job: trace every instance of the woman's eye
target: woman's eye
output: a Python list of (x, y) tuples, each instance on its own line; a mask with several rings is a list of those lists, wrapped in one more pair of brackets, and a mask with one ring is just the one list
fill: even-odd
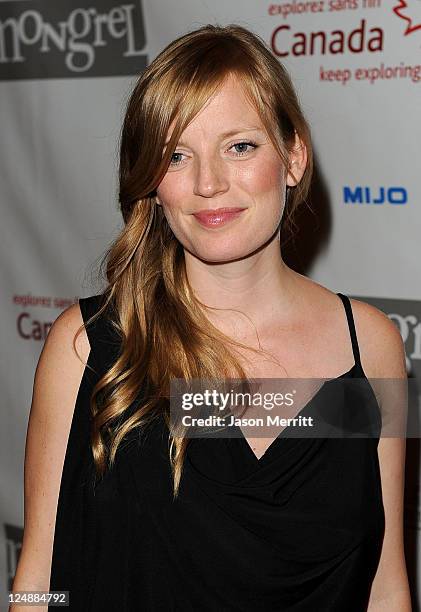
[[(253, 150), (257, 148), (257, 145), (255, 143), (248, 141), (243, 141), (241, 142), (236, 143), (230, 148), (237, 147), (248, 147), (246, 146), (252, 147), (252, 151)], [(249, 151), (244, 149), (241, 151), (237, 151), (238, 155), (243, 155), (246, 153), (251, 152)]]
[[(229, 148), (231, 149), (235, 147), (240, 147), (240, 150), (235, 152), (237, 157), (243, 156), (251, 151), (246, 148), (251, 147), (253, 151), (257, 147), (256, 143), (249, 141), (242, 141), (234, 144)], [(179, 157), (179, 158), (183, 156), (183, 154), (178, 152), (174, 152), (171, 159), (170, 164), (172, 167), (180, 165), (184, 161), (181, 159), (177, 160), (173, 158)]]
[(180, 164), (181, 162), (182, 161), (174, 162), (173, 159), (176, 156), (181, 156), (184, 154), (175, 152), (172, 156), (171, 159), (170, 165), (175, 166)]

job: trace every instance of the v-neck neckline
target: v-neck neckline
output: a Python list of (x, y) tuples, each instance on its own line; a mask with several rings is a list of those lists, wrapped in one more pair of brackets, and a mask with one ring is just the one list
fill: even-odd
[[(239, 436), (240, 444), (245, 448), (245, 452), (250, 455), (253, 462), (258, 465), (262, 464), (264, 460), (266, 460), (274, 449), (278, 441), (280, 441), (283, 437), (285, 432), (290, 430), (290, 426), (288, 425), (284, 427), (272, 441), (263, 454), (258, 458), (244, 435), (240, 426), (234, 426), (239, 432)], [(357, 363), (353, 363), (355, 364), (346, 372), (334, 378), (327, 379), (305, 405), (300, 410), (295, 416), (294, 418), (300, 417), (305, 410), (309, 408), (314, 401), (318, 398), (329, 382), (336, 381), (351, 375), (357, 367)]]

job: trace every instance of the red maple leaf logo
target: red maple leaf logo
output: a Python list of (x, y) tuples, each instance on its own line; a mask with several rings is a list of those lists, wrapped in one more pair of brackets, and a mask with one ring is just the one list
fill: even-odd
[(414, 0), (410, 0), (410, 6), (406, 0), (399, 0), (399, 3), (393, 7), (393, 12), (399, 17), (407, 22), (407, 26), (404, 34), (405, 36), (421, 28), (421, 23), (419, 14), (415, 19), (409, 15), (404, 13), (405, 9), (408, 9), (410, 13), (412, 8), (415, 8), (415, 4)]

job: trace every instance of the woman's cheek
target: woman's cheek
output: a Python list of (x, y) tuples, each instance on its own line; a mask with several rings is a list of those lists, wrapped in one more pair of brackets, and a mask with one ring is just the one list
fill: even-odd
[(248, 172), (244, 173), (243, 179), (248, 187), (248, 191), (251, 192), (257, 196), (261, 195), (265, 195), (271, 192), (276, 192), (280, 193), (284, 187), (284, 179), (282, 169), (279, 164), (269, 160), (257, 168), (250, 168)]

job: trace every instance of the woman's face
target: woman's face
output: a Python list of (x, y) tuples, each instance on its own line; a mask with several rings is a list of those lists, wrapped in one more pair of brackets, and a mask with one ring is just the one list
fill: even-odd
[[(230, 77), (184, 131), (173, 155), (168, 169), (157, 189), (157, 202), (162, 205), (165, 216), (173, 232), (184, 248), (195, 256), (207, 262), (225, 262), (246, 256), (254, 252), (271, 238), (278, 227), (283, 213), (286, 184), (295, 185), (291, 175), (286, 176), (286, 171), (262, 124), (257, 111), (249, 104), (239, 81), (234, 77)], [(304, 147), (295, 159), (292, 170), (299, 181), (304, 171), (306, 159)], [(234, 208), (243, 210), (238, 214), (219, 215), (208, 217), (206, 213), (217, 208)]]

